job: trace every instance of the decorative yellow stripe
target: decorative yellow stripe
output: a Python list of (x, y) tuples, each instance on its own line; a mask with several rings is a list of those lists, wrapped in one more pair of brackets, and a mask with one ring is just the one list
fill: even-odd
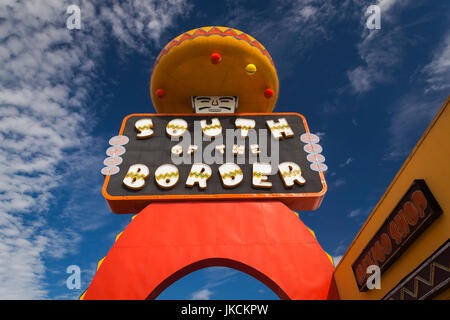
[(187, 129), (187, 127), (181, 126), (170, 124), (166, 126), (168, 127), (166, 128), (177, 129)]
[(291, 127), (288, 125), (281, 125), (277, 126), (273, 126), (269, 128), (272, 130), (279, 130), (288, 129)]
[(154, 126), (148, 125), (144, 126), (141, 126), (136, 128), (140, 131), (142, 131), (146, 129), (150, 129)]
[(221, 176), (224, 179), (228, 177), (232, 177), (238, 175), (243, 175), (242, 170), (236, 169), (235, 171), (226, 173)]
[(427, 280), (418, 275), (414, 277), (414, 292), (413, 292), (409, 290), (405, 287), (402, 288), (400, 294), (400, 300), (405, 300), (405, 293), (411, 296), (412, 297), (417, 298), (419, 293), (418, 291), (419, 281), (426, 284), (431, 287), (434, 286), (435, 274), (435, 268), (439, 268), (445, 271), (450, 272), (450, 263), (448, 268), (444, 266), (443, 266), (436, 262), (432, 262), (430, 265), (430, 280)]
[(282, 173), (282, 177), (284, 178), (285, 177), (290, 177), (295, 176), (301, 174), (301, 170), (294, 170), (290, 172), (286, 172)]
[(105, 258), (105, 257), (101, 259), (98, 263), (97, 267), (97, 271), (98, 271)]
[(201, 129), (204, 131), (215, 129), (220, 129), (223, 127), (220, 125), (209, 125), (211, 126), (206, 126), (203, 128)]
[(314, 231), (307, 227), (309, 231), (310, 231), (314, 238), (316, 238)]
[(273, 66), (273, 62), (268, 52), (258, 41), (249, 35), (237, 30), (229, 28), (228, 29), (214, 26), (210, 28), (200, 28), (191, 30), (180, 35), (167, 44), (163, 49), (156, 59), (155, 66), (158, 64), (159, 60), (171, 50), (171, 48), (175, 47), (188, 40), (195, 39), (196, 37), (217, 35), (222, 36), (230, 36), (238, 40), (246, 41), (250, 45), (259, 49), (263, 55), (267, 57)]
[(169, 173), (161, 174), (157, 176), (155, 176), (156, 180), (157, 180), (173, 177), (177, 177), (179, 175), (178, 172), (173, 172)]
[(204, 178), (208, 178), (211, 176), (207, 174), (205, 174), (194, 172), (190, 172), (189, 174), (189, 178), (190, 177), (194, 176), (198, 178), (199, 177)]
[(336, 267), (334, 264), (334, 262), (332, 256), (330, 255), (326, 252), (325, 252), (327, 256), (330, 260), (333, 266)]
[(141, 174), (130, 172), (132, 173), (127, 173), (125, 177), (125, 178), (130, 177), (130, 178), (145, 179), (145, 175), (139, 175)]
[[(331, 263), (335, 268), (334, 262), (332, 256), (325, 251), (324, 251)], [(317, 240), (316, 236), (314, 231), (308, 227), (307, 228), (316, 240)], [(299, 216), (298, 213), (294, 212), (297, 216)]]
[(115, 241), (117, 241), (120, 237), (122, 235), (123, 231), (121, 232), (116, 236)]

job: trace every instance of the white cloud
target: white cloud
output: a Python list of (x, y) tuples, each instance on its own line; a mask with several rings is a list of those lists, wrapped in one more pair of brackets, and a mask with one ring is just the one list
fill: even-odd
[(354, 161), (355, 160), (351, 157), (347, 158), (347, 160), (340, 164), (339, 163), (339, 167), (341, 167), (341, 168), (346, 166), (350, 164), (350, 163)]
[(410, 153), (414, 145), (416, 144), (437, 111), (444, 101), (445, 97), (443, 96), (439, 98), (435, 97), (430, 98), (413, 94), (403, 97), (395, 104), (393, 113), (388, 130), (390, 139), (389, 138), (388, 152), (384, 157), (385, 160), (394, 160), (404, 158)]
[(347, 249), (347, 247), (344, 243), (344, 241), (340, 241), (338, 247), (334, 250), (334, 254), (332, 255), (333, 263), (335, 267), (338, 265), (342, 258), (344, 254)]
[(381, 11), (381, 12), (385, 13), (395, 4), (401, 2), (398, 0), (379, 0), (377, 5), (380, 7)]
[(193, 294), (192, 292), (191, 299), (189, 300), (209, 300), (211, 296), (212, 296), (214, 292), (208, 289), (202, 289), (197, 291), (196, 290)]
[(200, 289), (192, 293), (189, 298), (191, 300), (209, 300), (214, 293), (213, 289), (223, 285), (230, 282), (237, 280), (237, 278), (239, 271), (226, 267), (210, 267), (203, 270), (203, 274), (205, 278), (206, 284)]
[(229, 282), (236, 280), (237, 274), (238, 276), (238, 272), (237, 270), (226, 267), (212, 267), (205, 269), (206, 273), (205, 277), (207, 281), (207, 283), (204, 287), (209, 289), (214, 288)]
[(339, 255), (343, 253), (347, 248), (347, 246), (346, 246), (344, 241), (342, 239), (339, 243), (338, 247), (335, 250), (335, 255)]
[(358, 45), (358, 49), (360, 56), (364, 63), (347, 72), (350, 83), (353, 90), (358, 93), (363, 93), (369, 91), (377, 83), (385, 83), (392, 80), (392, 76), (391, 71), (400, 63), (401, 49), (400, 45), (402, 36), (401, 27), (397, 27), (388, 31), (380, 30), (371, 30), (372, 33), (367, 35)]
[[(0, 297), (4, 299), (33, 299), (46, 297), (46, 288), (41, 282), (45, 273), (44, 257), (61, 257), (68, 251), (71, 241), (79, 238), (68, 231), (62, 231), (46, 226), (46, 213), (53, 197), (52, 190), (62, 183), (62, 176), (56, 173), (57, 165), (65, 158), (65, 147), (80, 148), (85, 138), (76, 132), (83, 131), (82, 113), (70, 110), (76, 107), (67, 100), (73, 90), (66, 82), (66, 78), (77, 66), (79, 59), (72, 59), (83, 54), (80, 48), (63, 51), (56, 48), (64, 42), (70, 43), (71, 37), (67, 30), (56, 25), (54, 17), (60, 16), (60, 9), (54, 2), (32, 1), (24, 3), (0, 4), (1, 29), (6, 31), (0, 40), (2, 47), (0, 62), (2, 66), (0, 70), (0, 141), (0, 219), (4, 222), (0, 231), (3, 247), (0, 265), (2, 284), (0, 291)], [(76, 76), (87, 82), (86, 76), (80, 73)], [(43, 19), (48, 19), (49, 23), (43, 23)]]
[(161, 45), (159, 41), (163, 32), (174, 23), (175, 18), (178, 18), (189, 13), (191, 6), (184, 0), (155, 1), (143, 0), (137, 0), (125, 2), (118, 0), (113, 0), (107, 5), (101, 7), (100, 14), (102, 21), (107, 24), (112, 35), (119, 40), (119, 43), (130, 49), (143, 51), (150, 40), (159, 48)]
[(341, 186), (345, 185), (346, 181), (344, 179), (340, 178), (336, 179), (335, 181), (331, 183), (331, 185), (333, 188), (337, 188)]
[[(88, 135), (96, 115), (86, 105), (95, 80), (94, 68), (111, 35), (122, 49), (145, 50), (145, 44), (157, 43), (163, 33), (174, 21), (175, 17), (186, 13), (188, 7), (183, 0), (165, 1), (137, 1), (129, 2), (79, 0), (82, 16), (82, 29), (70, 31), (65, 28), (66, 8), (73, 2), (56, 0), (17, 1), (2, 0), (0, 6), (0, 114), (0, 299), (36, 299), (49, 297), (43, 281), (47, 270), (44, 260), (48, 258), (60, 258), (75, 250), (81, 239), (79, 232), (82, 224), (89, 225), (91, 220), (98, 226), (100, 222), (91, 218), (89, 211), (99, 206), (95, 200), (87, 199), (92, 191), (84, 185), (82, 178), (93, 174), (98, 175), (97, 168), (93, 168), (102, 152), (95, 148), (100, 142)], [(49, 210), (55, 202), (54, 189), (67, 187), (70, 181), (78, 195), (69, 194), (69, 205), (58, 215), (49, 217)]]
[(364, 211), (360, 208), (356, 209), (355, 209), (349, 212), (351, 213), (348, 214), (348, 218), (349, 216), (350, 218), (358, 216), (362, 214), (363, 212)]
[(444, 39), (434, 54), (432, 61), (423, 68), (423, 71), (426, 75), (426, 81), (428, 85), (425, 91), (425, 93), (432, 91), (440, 91), (447, 90), (450, 86), (450, 32), (448, 32)]
[(360, 66), (359, 66), (354, 69), (348, 72), (347, 74), (353, 88), (356, 92), (363, 92), (368, 91), (371, 87), (372, 82), (370, 72), (367, 68)]
[(325, 132), (318, 132), (314, 134), (316, 135), (322, 140), (325, 136), (326, 135)]
[(447, 32), (443, 37), (440, 43), (437, 44), (431, 59), (421, 71), (417, 83), (420, 89), (415, 89), (402, 97), (396, 101), (392, 109), (392, 114), (388, 130), (389, 134), (389, 142), (388, 151), (384, 158), (386, 160), (394, 160), (406, 157), (410, 152), (442, 105), (449, 94), (450, 82), (450, 32)]
[(45, 248), (46, 239), (41, 236), (33, 234), (35, 230), (34, 226), (26, 226), (21, 218), (2, 212), (0, 215), (0, 284), (0, 297), (3, 299), (35, 299), (42, 298), (46, 294), (45, 289), (40, 283), (43, 277), (45, 269), (41, 256)]
[(374, 4), (373, 1), (361, 1), (362, 7), (357, 8), (361, 11), (361, 25), (362, 31), (361, 40), (357, 46), (360, 57), (363, 63), (355, 67), (347, 72), (347, 76), (350, 82), (351, 87), (355, 93), (364, 93), (373, 88), (374, 84), (380, 83), (384, 83), (392, 81), (392, 71), (401, 63), (402, 45), (405, 41), (406, 37), (403, 32), (403, 25), (393, 27), (398, 9), (407, 6), (410, 1), (383, 0), (379, 0), (376, 4), (380, 7), (381, 25), (381, 30), (368, 30), (365, 25), (368, 17), (364, 15), (368, 6)]
[(300, 15), (306, 20), (307, 20), (315, 15), (318, 9), (312, 6), (307, 5), (299, 10)]
[(344, 255), (341, 255), (337, 256), (332, 256), (334, 266), (336, 267), (339, 263), (341, 260), (343, 256)]
[[(329, 25), (342, 18), (341, 13), (345, 11), (352, 1), (348, 0), (338, 6), (331, 1), (323, 0), (300, 0), (296, 1), (281, 1), (269, 3), (258, 10), (248, 10), (245, 5), (238, 1), (233, 1), (229, 2), (227, 15), (224, 17), (225, 25), (233, 26), (253, 36), (267, 48), (273, 57), (277, 57), (276, 66), (280, 77), (286, 77), (293, 74), (294, 70), (293, 65), (302, 60), (301, 58), (307, 50), (311, 49), (313, 44), (324, 39), (330, 39), (333, 32)], [(283, 63), (288, 60), (290, 63)]]

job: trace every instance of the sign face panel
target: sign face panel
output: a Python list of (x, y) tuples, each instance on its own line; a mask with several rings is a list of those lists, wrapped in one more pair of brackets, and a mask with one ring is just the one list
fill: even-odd
[[(150, 203), (155, 201), (230, 200), (280, 200), (294, 210), (313, 210), (318, 209), (327, 189), (323, 171), (311, 169), (311, 159), (325, 159), (315, 151), (323, 149), (317, 144), (304, 142), (299, 137), (304, 134), (310, 133), (304, 116), (294, 113), (271, 113), (262, 114), (133, 114), (126, 117), (123, 121), (119, 136), (126, 136), (130, 141), (119, 150), (114, 149), (108, 156), (117, 157), (118, 150), (123, 161), (117, 165), (120, 169), (116, 175), (106, 175), (102, 192), (113, 212), (118, 213), (137, 213)], [(317, 154), (319, 156), (307, 158), (309, 154)]]
[(360, 291), (367, 291), (366, 280), (371, 275), (366, 272), (368, 266), (373, 265), (378, 265), (383, 273), (402, 253), (425, 229), (433, 221), (442, 213), (442, 210), (426, 184), (424, 180), (415, 180), (414, 182), (369, 243), (353, 264), (352, 267), (358, 287)]

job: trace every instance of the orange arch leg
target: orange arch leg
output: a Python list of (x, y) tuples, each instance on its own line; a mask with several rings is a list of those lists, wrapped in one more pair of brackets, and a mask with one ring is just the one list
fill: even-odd
[(201, 202), (155, 203), (148, 205), (128, 226), (106, 256), (85, 294), (83, 299), (154, 299), (166, 288), (175, 281), (193, 271), (210, 266), (227, 266), (247, 273), (267, 285), (282, 299), (327, 299), (332, 283), (333, 265), (314, 237), (302, 222), (288, 207), (277, 201), (269, 201), (247, 202)]

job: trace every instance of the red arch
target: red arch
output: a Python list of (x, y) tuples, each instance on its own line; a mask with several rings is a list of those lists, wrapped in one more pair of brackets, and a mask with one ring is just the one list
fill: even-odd
[(111, 249), (98, 270), (83, 298), (88, 299), (138, 299), (155, 298), (172, 283), (186, 274), (205, 267), (223, 265), (245, 272), (267, 285), (282, 299), (327, 299), (332, 283), (333, 265), (311, 233), (296, 215), (282, 203), (277, 201), (240, 202), (236, 201), (222, 202), (196, 202), (154, 203), (147, 206), (129, 225)]
[(167, 288), (173, 283), (192, 272), (205, 268), (214, 266), (219, 267), (228, 267), (248, 274), (259, 280), (268, 286), (280, 299), (285, 300), (290, 298), (287, 295), (278, 285), (265, 275), (257, 270), (247, 265), (240, 262), (229, 259), (217, 258), (211, 258), (196, 262), (179, 270), (167, 278), (156, 287), (149, 295), (146, 299), (149, 300), (154, 300)]

